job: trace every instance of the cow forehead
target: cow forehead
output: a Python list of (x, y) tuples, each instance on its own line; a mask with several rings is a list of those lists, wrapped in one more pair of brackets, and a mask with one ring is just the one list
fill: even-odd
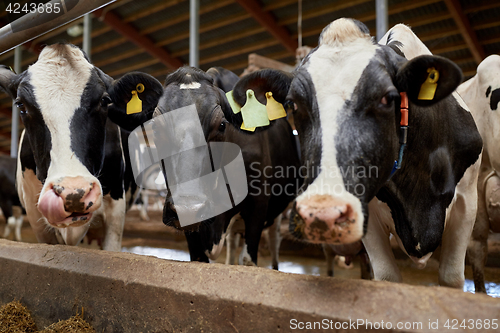
[(315, 52), (311, 54), (305, 68), (311, 78), (313, 84), (315, 89), (319, 107), (321, 112), (322, 106), (327, 100), (335, 104), (328, 107), (329, 109), (342, 107), (344, 101), (350, 99), (366, 68), (376, 56), (377, 45), (372, 44), (370, 40), (362, 38), (344, 47), (335, 47), (327, 45), (320, 46)]
[(61, 119), (68, 119), (80, 105), (81, 98), (83, 93), (92, 73), (93, 65), (89, 63), (80, 49), (67, 45), (54, 45), (44, 48), (37, 62), (28, 68), (30, 83), (33, 88), (34, 96), (44, 119), (50, 123), (50, 118)]

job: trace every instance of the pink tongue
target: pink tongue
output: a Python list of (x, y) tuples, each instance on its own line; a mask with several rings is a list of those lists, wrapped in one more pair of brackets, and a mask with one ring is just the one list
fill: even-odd
[(72, 214), (67, 212), (64, 209), (64, 203), (62, 198), (57, 195), (54, 191), (50, 190), (44, 194), (39, 202), (38, 209), (42, 214), (50, 222), (48, 223), (54, 224), (62, 221)]

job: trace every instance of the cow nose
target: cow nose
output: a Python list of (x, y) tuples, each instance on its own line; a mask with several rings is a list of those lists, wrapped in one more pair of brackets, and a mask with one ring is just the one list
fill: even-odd
[(355, 224), (359, 223), (358, 214), (353, 208), (351, 204), (340, 198), (337, 198), (330, 195), (315, 195), (297, 202), (296, 209), (298, 215), (302, 221), (303, 225), (302, 229), (303, 235), (309, 242), (316, 243), (351, 243), (358, 240), (362, 237), (362, 231), (359, 233), (360, 228)]
[(63, 201), (65, 211), (79, 213), (89, 213), (99, 209), (101, 202), (101, 190), (99, 185), (95, 182), (89, 181), (82, 177), (65, 177), (59, 182), (53, 184), (52, 189)]

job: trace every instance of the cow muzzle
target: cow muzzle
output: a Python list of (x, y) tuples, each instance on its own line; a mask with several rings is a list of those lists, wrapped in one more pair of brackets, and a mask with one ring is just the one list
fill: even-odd
[(55, 227), (62, 228), (73, 226), (79, 226), (89, 222), (93, 212), (100, 208), (102, 201), (102, 193), (100, 183), (96, 180), (90, 181), (82, 177), (66, 177), (55, 183), (48, 184), (48, 189), (41, 196), (38, 203), (38, 209), (51, 225)]
[(296, 237), (307, 241), (311, 243), (344, 244), (352, 243), (360, 240), (363, 235), (363, 222), (364, 218), (362, 212), (351, 204), (342, 199), (323, 194), (321, 195), (314, 195), (310, 197), (296, 202), (292, 210), (290, 225), (290, 232)]
[[(201, 224), (203, 214), (207, 207), (206, 199), (196, 196), (187, 196), (179, 199), (177, 203), (174, 203), (171, 197), (167, 198), (165, 203), (163, 215), (163, 221), (167, 226), (171, 226), (182, 231), (197, 231)], [(200, 222), (194, 222), (199, 220)]]

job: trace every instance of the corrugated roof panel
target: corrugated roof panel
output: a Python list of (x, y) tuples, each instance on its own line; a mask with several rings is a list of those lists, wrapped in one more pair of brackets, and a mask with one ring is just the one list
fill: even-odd
[[(93, 63), (97, 63), (100, 61), (106, 60), (117, 55), (132, 51), (133, 50), (137, 50), (137, 46), (134, 44), (130, 42), (126, 42), (110, 49), (92, 55), (92, 59)], [(146, 51), (144, 51), (139, 52), (142, 53)]]
[[(146, 8), (151, 7), (158, 4), (162, 2), (165, 2), (167, 0), (142, 0), (138, 1), (137, 0), (133, 1), (129, 1), (122, 5), (114, 9), (113, 10), (117, 13), (118, 13), (120, 17), (127, 17), (145, 9)], [(183, 2), (188, 3), (188, 1), (180, 1)]]
[[(225, 52), (232, 52), (253, 45), (269, 40), (274, 40), (270, 34), (266, 32), (265, 32), (230, 42), (225, 44)], [(201, 57), (211, 57), (215, 55), (224, 53), (219, 46), (217, 46), (201, 51), (200, 54)]]
[(140, 30), (150, 29), (156, 25), (161, 24), (169, 20), (174, 20), (181, 16), (189, 16), (189, 2), (185, 1), (173, 6), (167, 8), (144, 18), (139, 19), (133, 22), (132, 23)]
[(147, 53), (143, 53), (136, 55), (127, 59), (124, 61), (117, 62), (109, 64), (105, 66), (102, 66), (102, 70), (107, 73), (111, 73), (118, 70), (128, 68), (126, 67), (132, 66), (138, 64), (142, 62), (144, 62), (154, 59)]
[(202, 43), (206, 41), (214, 40), (219, 37), (223, 38), (231, 35), (240, 33), (248, 29), (260, 28), (261, 26), (252, 18), (247, 18), (236, 23), (226, 26), (211, 30), (200, 34), (200, 42)]
[(493, 54), (497, 54), (500, 53), (500, 42), (495, 42), (497, 43), (488, 44), (484, 45), (484, 49), (487, 55)]

